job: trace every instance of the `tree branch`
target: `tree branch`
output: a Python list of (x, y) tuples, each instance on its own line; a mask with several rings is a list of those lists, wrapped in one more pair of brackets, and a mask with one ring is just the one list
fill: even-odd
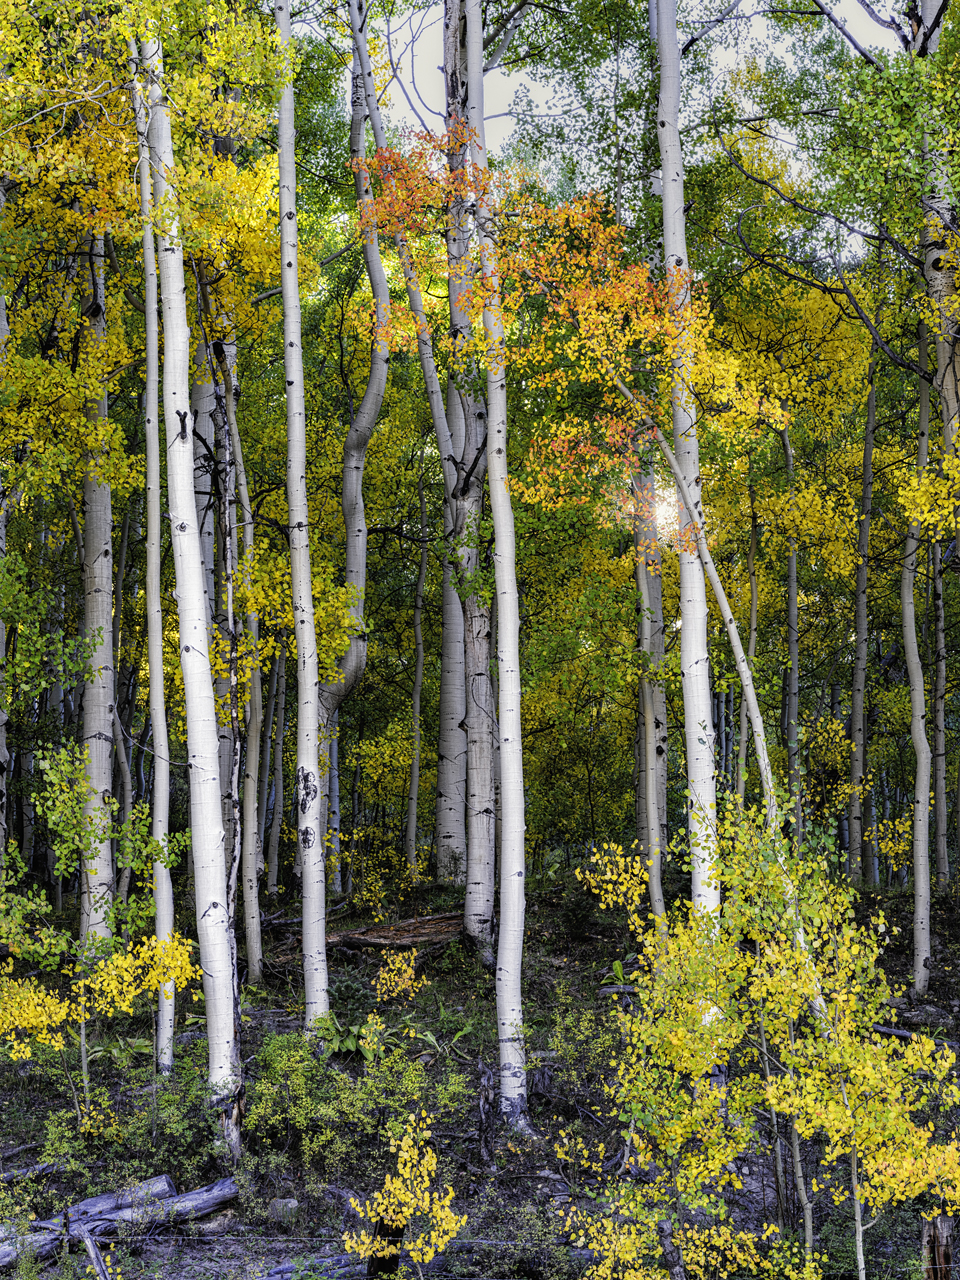
[(680, 50), (681, 57), (685, 56), (696, 43), (725, 21), (739, 6), (742, 0), (734, 0), (715, 18), (709, 21), (696, 33), (687, 39)]

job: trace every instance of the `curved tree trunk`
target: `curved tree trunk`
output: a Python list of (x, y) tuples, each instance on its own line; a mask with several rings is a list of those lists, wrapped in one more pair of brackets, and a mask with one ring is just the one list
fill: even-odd
[[(911, 707), (911, 736), (916, 758), (913, 806), (914, 938), (913, 959), (913, 978), (916, 995), (925, 995), (929, 984), (930, 930), (929, 798), (930, 794), (931, 754), (926, 731), (926, 704), (924, 675), (917, 641), (914, 596), (916, 558), (921, 532), (919, 522), (911, 522), (906, 537), (900, 588), (904, 651), (909, 684)], [(929, 384), (921, 379), (920, 392), (917, 470), (921, 475), (927, 465), (929, 434)], [(920, 324), (920, 366), (925, 369), (927, 361), (927, 326)]]
[(159, 205), (170, 183), (171, 207), (159, 239), (158, 263), (164, 326), (163, 394), (169, 503), (178, 606), (180, 655), (184, 684), (190, 788), (190, 806), (197, 926), (204, 989), (208, 1045), (208, 1074), (215, 1104), (221, 1114), (225, 1143), (236, 1157), (240, 1151), (239, 1107), (242, 1079), (239, 1052), (239, 1011), (235, 941), (228, 916), (216, 712), (209, 654), (204, 571), (194, 487), (194, 464), (190, 409), (190, 334), (187, 319), (183, 255), (176, 212), (175, 162), (168, 109), (163, 90), (162, 52), (156, 40), (143, 41), (142, 58), (149, 75), (150, 132), (154, 204)]

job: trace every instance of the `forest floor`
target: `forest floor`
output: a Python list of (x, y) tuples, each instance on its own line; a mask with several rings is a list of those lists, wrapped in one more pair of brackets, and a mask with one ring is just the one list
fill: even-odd
[[(611, 1048), (609, 1010), (612, 961), (628, 958), (629, 940), (624, 921), (600, 910), (579, 885), (536, 889), (529, 894), (524, 965), (524, 993), (532, 1139), (497, 1130), (492, 1165), (483, 1155), (478, 1108), (482, 1066), (496, 1068), (494, 981), (441, 918), (458, 906), (450, 894), (427, 890), (404, 916), (442, 917), (422, 931), (416, 972), (428, 981), (406, 1007), (380, 1007), (388, 1039), (372, 1066), (349, 1048), (349, 1038), (376, 1007), (372, 984), (384, 951), (362, 943), (369, 916), (331, 920), (331, 1003), (337, 1013), (343, 1047), (320, 1062), (298, 1032), (303, 1003), (296, 912), (272, 911), (265, 931), (266, 981), (256, 991), (244, 988), (243, 1053), (247, 1082), (244, 1156), (236, 1172), (241, 1194), (229, 1209), (178, 1230), (126, 1236), (113, 1251), (114, 1280), (249, 1280), (266, 1275), (289, 1280), (294, 1262), (343, 1254), (342, 1234), (359, 1223), (350, 1200), (363, 1201), (379, 1190), (393, 1165), (389, 1142), (414, 1107), (429, 1112), (438, 1163), (436, 1186), (455, 1188), (454, 1209), (468, 1218), (455, 1246), (431, 1267), (455, 1276), (529, 1280), (576, 1280), (589, 1260), (573, 1243), (565, 1218), (572, 1206), (590, 1207), (603, 1178), (619, 1161), (621, 1127), (601, 1084)], [(0, 1173), (33, 1160), (58, 1159), (62, 1166), (51, 1174), (0, 1184), (0, 1216), (45, 1217), (82, 1198), (169, 1173), (181, 1193), (228, 1175), (201, 1095), (206, 1052), (201, 1020), (188, 1004), (180, 1013), (175, 1084), (158, 1093), (149, 1066), (150, 1015), (104, 1027), (92, 1070), (101, 1123), (78, 1135), (67, 1082), (56, 1054), (39, 1052), (28, 1062), (0, 1064)], [(921, 1005), (897, 997), (897, 1026), (960, 1041), (960, 919), (952, 896), (936, 899), (930, 992)], [(920, 1214), (912, 1208), (886, 1214), (870, 1234), (870, 1277), (919, 1277)], [(891, 935), (884, 964), (893, 987), (905, 988), (909, 979), (913, 900), (907, 893), (884, 892), (859, 900), (863, 922), (882, 909)], [(770, 1220), (776, 1209), (770, 1144), (743, 1160), (733, 1218), (748, 1224)], [(834, 1280), (854, 1274), (848, 1210), (821, 1194), (814, 1205), (818, 1244)], [(40, 1274), (85, 1277), (88, 1259), (82, 1254), (64, 1255), (51, 1266), (20, 1261), (20, 1280)], [(790, 1186), (784, 1230), (799, 1230), (800, 1208)], [(811, 1179), (822, 1152), (806, 1143), (803, 1160)]]

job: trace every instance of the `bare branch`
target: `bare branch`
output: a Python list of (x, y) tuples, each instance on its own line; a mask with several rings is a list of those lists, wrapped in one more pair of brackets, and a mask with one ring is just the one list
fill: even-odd
[(725, 21), (739, 6), (742, 0), (734, 0), (716, 17), (708, 22), (696, 33), (687, 39), (681, 48), (681, 57), (685, 56), (693, 47), (696, 43), (705, 37), (714, 29)]
[(820, 0), (813, 0), (814, 5), (820, 12), (848, 41), (851, 45), (870, 66), (878, 69), (880, 64), (855, 38), (847, 28), (845, 23), (836, 17), (830, 8)]

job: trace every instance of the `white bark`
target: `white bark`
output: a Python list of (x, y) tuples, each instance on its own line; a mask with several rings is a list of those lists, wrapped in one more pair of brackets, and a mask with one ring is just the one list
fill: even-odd
[[(465, 885), (467, 860), (466, 805), (467, 768), (466, 703), (463, 606), (456, 588), (453, 563), (446, 553), (443, 561), (441, 658), (436, 811), (437, 876), (439, 883)], [(462, 407), (456, 386), (451, 378), (447, 391), (447, 416), (455, 456), (462, 457), (464, 432)], [(447, 545), (452, 541), (454, 526), (453, 504), (444, 498), (444, 534)]]
[[(661, 818), (659, 800), (658, 738), (655, 689), (657, 682), (641, 671), (639, 681), (636, 777), (637, 838), (649, 870), (649, 892), (653, 914), (659, 918), (666, 917), (661, 878)], [(654, 668), (662, 654), (662, 610), (659, 588), (659, 551), (657, 539), (655, 474), (651, 468), (633, 478), (638, 509), (634, 519), (635, 553), (635, 579), (637, 594), (638, 628), (637, 638), (641, 661)], [(659, 636), (660, 653), (655, 652)]]
[(209, 655), (204, 570), (194, 488), (194, 463), (190, 408), (190, 334), (187, 321), (185, 280), (176, 204), (176, 172), (169, 113), (163, 90), (162, 51), (153, 39), (142, 46), (143, 62), (149, 72), (150, 131), (155, 205), (160, 204), (170, 184), (158, 259), (164, 325), (163, 394), (169, 503), (178, 610), (180, 655), (184, 683), (196, 913), (201, 966), (203, 970), (208, 1046), (208, 1076), (230, 1151), (239, 1155), (239, 1095), (242, 1084), (238, 1047), (239, 1031), (235, 944), (228, 916), (223, 824), (221, 815), (216, 708)]
[[(91, 647), (91, 676), (83, 690), (83, 741), (88, 753), (87, 780), (90, 793), (84, 805), (84, 817), (102, 833), (112, 826), (113, 732), (115, 685), (112, 621), (113, 558), (112, 553), (112, 505), (110, 485), (101, 483), (91, 466), (84, 480), (84, 632)], [(110, 937), (108, 914), (115, 883), (110, 837), (95, 840), (81, 870), (81, 936)], [(88, 238), (81, 306), (88, 328), (87, 342), (102, 343), (106, 334), (103, 237)], [(92, 431), (99, 431), (97, 424), (108, 416), (106, 393), (87, 407)]]
[[(680, 552), (681, 675), (683, 695), (693, 904), (700, 910), (717, 910), (721, 901), (716, 871), (716, 796), (714, 754), (714, 734), (707, 640), (707, 610), (704, 568), (692, 544), (693, 522), (684, 502), (680, 504)], [(671, 304), (681, 326), (689, 321), (690, 273), (685, 234), (683, 157), (679, 130), (680, 60), (677, 32), (676, 0), (658, 0), (657, 35), (660, 63), (660, 85), (657, 118), (663, 194), (662, 198), (665, 264), (672, 294)], [(672, 400), (674, 453), (695, 510), (696, 522), (702, 523), (700, 471), (696, 423), (696, 404), (689, 386), (689, 357), (682, 339), (674, 361)]]
[[(926, 730), (926, 702), (924, 676), (917, 640), (914, 595), (917, 550), (922, 532), (919, 522), (910, 522), (906, 538), (900, 588), (904, 651), (908, 677), (911, 707), (911, 735), (916, 761), (913, 803), (914, 936), (913, 959), (914, 988), (918, 997), (925, 994), (929, 985), (930, 947), (930, 892), (929, 827), (931, 752)], [(919, 428), (917, 470), (921, 476), (927, 465), (929, 437), (929, 384), (924, 380), (920, 381)], [(920, 324), (920, 366), (925, 369), (927, 338), (926, 325)]]
[(484, 113), (482, 15), (480, 0), (466, 0), (467, 73), (473, 160), (480, 175), (477, 196), (477, 221), (485, 300), (483, 323), (486, 350), (488, 426), (487, 455), (491, 510), (494, 528), (494, 561), (496, 588), (501, 778), (500, 926), (497, 957), (497, 1017), (500, 1052), (500, 1110), (507, 1122), (517, 1128), (528, 1128), (521, 980), (525, 902), (525, 832), (521, 719), (520, 627), (514, 520), (508, 485), (506, 359), (496, 244), (493, 235), (495, 212), (484, 184), (487, 167)]
[[(298, 238), (296, 192), (295, 107), (293, 83), (286, 84), (281, 101), (278, 128), (281, 253), (281, 281), (284, 316), (284, 357), (287, 421), (287, 487), (294, 627), (297, 660), (298, 694), (297, 735), (298, 845), (302, 863), (303, 944), (305, 989), (305, 1028), (309, 1031), (316, 1019), (329, 1011), (325, 926), (325, 824), (321, 805), (319, 669), (312, 584), (306, 469), (306, 422), (298, 264)], [(291, 18), (287, 0), (278, 0), (274, 9), (282, 46), (292, 52)]]
[[(756, 512), (754, 487), (751, 479), (749, 486), (751, 525), (751, 531), (748, 555), (748, 574), (750, 586), (750, 617), (747, 658), (752, 670), (756, 649), (758, 625), (758, 585), (756, 563), (758, 536), (758, 524)], [(741, 695), (736, 791), (740, 802), (744, 800), (746, 791), (749, 726), (746, 698)]]
[[(492, 606), (485, 604), (475, 585), (481, 570), (477, 533), (483, 506), (486, 471), (487, 422), (486, 405), (469, 390), (477, 382), (476, 360), (463, 350), (471, 340), (471, 318), (459, 295), (472, 272), (471, 241), (475, 222), (466, 190), (455, 184), (448, 214), (447, 239), (448, 298), (454, 353), (454, 375), (448, 378), (446, 423), (434, 422), (444, 467), (445, 531), (456, 555), (452, 565), (463, 613), (464, 726), (466, 742), (466, 872), (464, 933), (486, 967), (495, 967), (492, 945), (497, 849), (496, 751), (497, 725), (491, 666)], [(446, 0), (444, 24), (444, 66), (447, 131), (460, 142), (447, 153), (452, 179), (469, 163), (469, 123), (466, 29), (463, 0)], [(460, 698), (456, 687), (450, 696)]]

